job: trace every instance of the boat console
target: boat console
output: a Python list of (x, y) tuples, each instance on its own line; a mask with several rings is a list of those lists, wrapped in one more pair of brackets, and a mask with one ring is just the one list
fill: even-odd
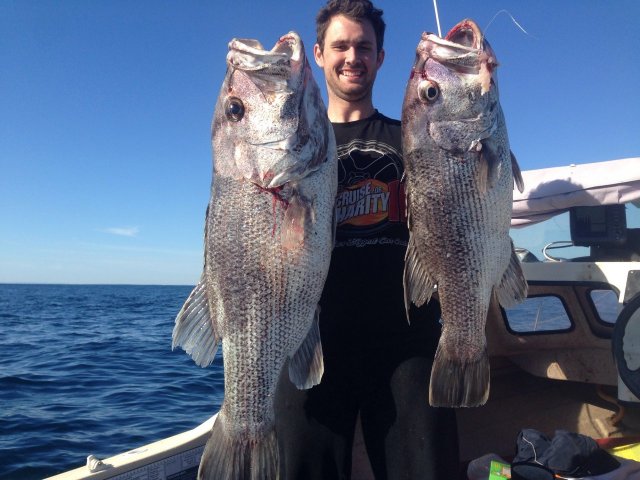
[(571, 207), (569, 211), (571, 240), (573, 245), (586, 247), (590, 248), (590, 255), (585, 258), (573, 259), (573, 261), (640, 261), (640, 229), (627, 229), (626, 208), (625, 204), (613, 204), (611, 205), (583, 206)]

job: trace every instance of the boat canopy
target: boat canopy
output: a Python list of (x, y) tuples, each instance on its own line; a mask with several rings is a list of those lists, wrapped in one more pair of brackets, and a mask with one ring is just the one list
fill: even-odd
[(567, 211), (572, 207), (620, 204), (632, 202), (640, 206), (640, 157), (631, 158), (568, 166), (522, 171), (525, 189), (522, 193), (514, 190), (513, 206), (511, 227), (522, 227), (540, 222)]

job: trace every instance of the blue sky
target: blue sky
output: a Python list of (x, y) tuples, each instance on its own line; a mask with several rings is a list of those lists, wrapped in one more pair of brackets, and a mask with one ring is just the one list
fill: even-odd
[[(202, 268), (202, 234), (211, 178), (210, 119), (224, 74), (227, 43), (233, 37), (256, 38), (270, 48), (281, 34), (296, 29), (310, 54), (315, 38), (314, 16), (323, 1), (93, 1), (58, 1), (0, 0), (0, 282), (195, 284)], [(505, 113), (512, 147), (522, 170), (640, 156), (640, 99), (636, 87), (640, 75), (639, 34), (640, 1), (573, 0), (502, 1), (442, 0), (438, 3), (443, 34), (463, 17), (473, 18), (484, 30), (498, 57), (501, 101)], [(386, 57), (373, 95), (377, 108), (389, 116), (398, 117), (417, 42), (423, 30), (437, 32), (432, 1), (377, 1), (387, 20)], [(502, 10), (507, 10), (528, 33), (522, 32)], [(321, 72), (315, 67), (315, 78), (325, 91)]]

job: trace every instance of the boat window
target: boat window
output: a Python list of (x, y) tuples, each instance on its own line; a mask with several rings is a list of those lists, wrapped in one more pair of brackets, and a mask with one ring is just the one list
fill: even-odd
[(565, 331), (571, 329), (572, 325), (564, 305), (560, 298), (555, 296), (533, 296), (526, 299), (523, 303), (511, 308), (505, 309), (508, 328), (515, 333), (547, 333), (553, 331)]
[(594, 289), (589, 292), (590, 298), (596, 312), (600, 321), (609, 324), (615, 324), (618, 314), (618, 299), (615, 291), (611, 289)]

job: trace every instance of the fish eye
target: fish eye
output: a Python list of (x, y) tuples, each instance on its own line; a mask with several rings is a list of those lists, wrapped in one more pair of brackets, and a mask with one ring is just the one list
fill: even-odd
[(421, 101), (425, 103), (433, 102), (438, 98), (440, 91), (438, 84), (436, 82), (429, 80), (424, 80), (417, 86), (418, 92), (418, 96)]
[(242, 100), (236, 97), (230, 97), (226, 99), (224, 111), (226, 116), (230, 121), (237, 122), (243, 118), (245, 109)]

